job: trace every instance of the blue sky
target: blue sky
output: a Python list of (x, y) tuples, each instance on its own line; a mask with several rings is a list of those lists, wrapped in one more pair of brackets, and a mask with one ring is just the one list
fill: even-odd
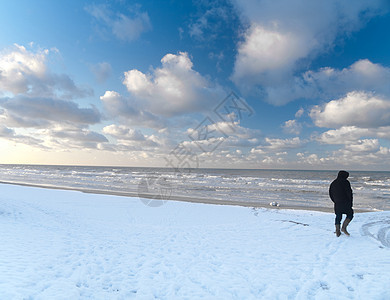
[(340, 169), (390, 170), (390, 6), (388, 1), (369, 0), (347, 1), (282, 1), (228, 0), (220, 1), (22, 1), (17, 0), (0, 2), (0, 163), (67, 164), (97, 165), (251, 168)]

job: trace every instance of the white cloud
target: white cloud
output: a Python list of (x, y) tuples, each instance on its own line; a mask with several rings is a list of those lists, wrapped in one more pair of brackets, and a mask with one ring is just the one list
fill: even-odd
[(15, 44), (12, 50), (3, 51), (0, 55), (0, 89), (14, 93), (14, 94), (25, 93), (29, 91), (29, 86), (32, 81), (39, 79), (43, 80), (47, 71), (46, 68), (45, 60), (48, 53), (48, 50), (39, 51), (36, 53), (28, 52), (25, 47)]
[(298, 137), (287, 139), (270, 138), (266, 137), (260, 144), (252, 148), (251, 149), (248, 154), (248, 161), (256, 162), (260, 165), (268, 165), (273, 167), (280, 166), (286, 166), (288, 165), (293, 166), (295, 162), (294, 158), (292, 156), (295, 150), (303, 147), (306, 141), (302, 140)]
[[(51, 149), (62, 150), (70, 147), (87, 148), (97, 148), (97, 144), (108, 142), (102, 134), (88, 130), (88, 126), (99, 123), (101, 119), (100, 112), (94, 107), (83, 108), (71, 99), (93, 95), (92, 90), (78, 87), (68, 75), (54, 73), (48, 68), (47, 59), (50, 53), (60, 53), (55, 47), (51, 50), (43, 49), (33, 50), (16, 44), (12, 47), (4, 50), (0, 53), (0, 91), (8, 97), (0, 97), (0, 115), (1, 137), (8, 140), (47, 150)], [(33, 42), (29, 46), (34, 47)]]
[(322, 106), (315, 106), (310, 112), (310, 116), (313, 120), (316, 126), (336, 128), (343, 126), (356, 126), (362, 128), (370, 128), (390, 125), (390, 100), (380, 96), (371, 93), (361, 92), (350, 92), (343, 98), (331, 101)]
[(251, 154), (260, 155), (258, 154), (262, 155), (266, 153), (263, 149), (259, 148), (252, 148), (250, 151)]
[(254, 155), (266, 155), (265, 160), (270, 162), (273, 161), (272, 157), (275, 156), (280, 158), (276, 159), (279, 163), (284, 162), (280, 156), (288, 155), (288, 150), (297, 149), (302, 147), (306, 142), (301, 140), (299, 137), (289, 138), (291, 139), (286, 139), (270, 138), (266, 137), (263, 143), (251, 149), (250, 153)]
[(161, 146), (165, 143), (161, 139), (154, 135), (145, 135), (139, 130), (127, 127), (128, 126), (112, 124), (103, 128), (103, 133), (107, 134), (115, 138), (122, 143), (127, 144), (131, 143), (133, 145), (137, 144), (140, 147), (154, 147)]
[(56, 148), (60, 150), (65, 150), (66, 152), (69, 148), (90, 149), (98, 149), (101, 144), (108, 142), (107, 138), (103, 135), (97, 132), (92, 131), (85, 128), (81, 128), (76, 126), (55, 126), (55, 128), (46, 130), (42, 133), (48, 141), (45, 143), (52, 148)]
[(74, 102), (57, 99), (47, 98), (37, 98), (21, 96), (17, 96), (13, 98), (4, 98), (0, 99), (0, 106), (4, 108), (3, 112), (0, 115), (0, 121), (10, 126), (17, 127), (44, 127), (48, 126), (52, 123), (56, 123), (84, 125), (93, 124), (100, 122), (100, 114), (96, 108), (81, 108)]
[[(207, 126), (207, 130), (210, 132), (221, 132), (225, 135), (230, 136), (235, 136), (240, 138), (249, 140), (253, 139), (257, 139), (261, 134), (260, 130), (247, 128), (240, 126), (240, 122), (239, 121), (233, 122), (227, 122), (223, 121), (225, 122), (218, 122), (211, 124)], [(195, 129), (189, 129), (188, 132), (190, 133)]]
[[(15, 142), (47, 150), (54, 149), (62, 151), (70, 148), (91, 149), (96, 149), (99, 143), (105, 143), (109, 141), (101, 134), (87, 129), (88, 125), (100, 122), (100, 113), (94, 108), (80, 108), (76, 103), (63, 100), (47, 98), (36, 98), (20, 96), (12, 98), (0, 99), (0, 104), (4, 109), (0, 111), (0, 127), (3, 127), (0, 137)], [(4, 126), (11, 126), (16, 129), (8, 128)], [(17, 133), (16, 130), (20, 130), (23, 134)]]
[[(20, 94), (24, 94), (32, 96), (47, 97), (53, 97), (72, 98), (88, 96), (93, 94), (91, 90), (87, 88), (83, 88), (76, 86), (72, 79), (68, 76), (64, 74), (56, 74), (49, 71), (46, 64), (46, 59), (50, 52), (48, 49), (34, 51), (28, 51), (24, 46), (16, 45), (8, 49), (4, 50), (0, 53), (0, 90), (11, 93), (15, 95)], [(55, 52), (59, 50), (52, 50)]]
[(258, 24), (252, 24), (245, 35), (245, 41), (239, 45), (237, 58), (235, 64), (234, 72), (232, 77), (233, 81), (240, 85), (248, 85), (250, 86), (259, 84), (264, 85), (271, 85), (277, 83), (283, 82), (286, 75), (292, 68), (295, 61), (307, 55), (308, 51), (302, 46), (303, 42), (300, 37), (291, 32), (282, 32), (275, 29), (268, 29)]
[(341, 97), (349, 92), (356, 91), (374, 92), (380, 94), (390, 97), (390, 86), (388, 83), (390, 80), (390, 69), (379, 64), (375, 64), (365, 58), (354, 63), (350, 66), (340, 70), (328, 67), (321, 68), (317, 71), (308, 71), (296, 76), (292, 76), (284, 82), (282, 81), (280, 85), (276, 85), (276, 81), (271, 79), (274, 85), (268, 85), (262, 92), (266, 94), (268, 101), (274, 104), (280, 105), (299, 98), (311, 98), (327, 100), (333, 98)]
[(137, 130), (121, 125), (112, 124), (107, 126), (103, 128), (103, 132), (110, 135), (120, 139), (129, 140), (143, 141), (147, 139), (146, 138), (139, 130)]
[(238, 153), (236, 150), (255, 147), (259, 144), (259, 138), (261, 134), (259, 130), (247, 128), (240, 126), (238, 122), (218, 122), (202, 126), (195, 128), (191, 128), (187, 129), (187, 141), (182, 142), (183, 145), (193, 151), (199, 151), (209, 153), (217, 151), (218, 152), (229, 149), (234, 149), (236, 154)]
[(2, 138), (15, 143), (23, 144), (44, 150), (67, 151), (72, 148), (84, 149), (97, 149), (100, 145), (108, 142), (105, 136), (101, 134), (79, 126), (74, 126), (70, 124), (60, 125), (62, 124), (51, 124), (50, 128), (35, 130), (20, 128), (14, 130), (6, 127), (4, 125), (0, 125), (0, 138)]
[(334, 154), (335, 158), (329, 157), (330, 161), (339, 161), (348, 155), (356, 155), (360, 152), (359, 159), (365, 159), (371, 163), (375, 164), (373, 157), (383, 159), (379, 153), (381, 139), (390, 139), (390, 84), (390, 69), (366, 60), (361, 60), (342, 70), (337, 70), (330, 68), (324, 68), (316, 72), (307, 72), (303, 77), (307, 86), (313, 89), (313, 95), (317, 90), (322, 92), (318, 95), (323, 98), (342, 95), (340, 98), (312, 108), (309, 114), (316, 126), (334, 128), (323, 133), (314, 139), (325, 144), (337, 144), (345, 146)]
[(303, 153), (297, 153), (297, 157), (301, 163), (302, 163), (306, 165), (320, 165), (326, 163), (326, 159), (318, 157), (318, 155), (313, 153), (311, 154), (306, 155)]
[(342, 128), (327, 131), (321, 134), (321, 135), (316, 139), (322, 143), (329, 144), (343, 144), (348, 143), (352, 141), (356, 141), (358, 139), (363, 136), (366, 136), (370, 134), (370, 131), (367, 129), (359, 128), (355, 126), (343, 126)]
[[(390, 100), (383, 97), (371, 93), (361, 92), (350, 92), (345, 97), (331, 101), (321, 106), (316, 106), (310, 111), (310, 115), (316, 125), (320, 127), (326, 127), (335, 128), (322, 133), (314, 139), (324, 144), (343, 145), (343, 147), (328, 157), (329, 161), (339, 162), (349, 156), (353, 156), (351, 163), (355, 163), (361, 165), (376, 164), (375, 159), (383, 159), (383, 154), (386, 148), (380, 145), (384, 141), (380, 139), (390, 140)], [(359, 162), (357, 157), (365, 162)]]
[(365, 58), (354, 63), (349, 67), (339, 70), (327, 67), (323, 68), (318, 71), (308, 71), (303, 74), (302, 78), (299, 82), (300, 86), (304, 86), (305, 93), (314, 97), (328, 98), (333, 97), (339, 97), (344, 95), (349, 92), (356, 91), (360, 91), (375, 92), (381, 94), (390, 96), (390, 68), (383, 67), (382, 65), (373, 63)]
[(149, 31), (152, 29), (151, 21), (147, 12), (142, 12), (137, 8), (133, 10), (131, 15), (127, 15), (111, 10), (109, 6), (103, 4), (101, 5), (91, 5), (86, 7), (86, 11), (92, 16), (94, 17), (101, 27), (99, 27), (99, 30), (104, 32), (105, 31), (110, 30), (113, 35), (117, 38), (124, 41), (133, 41), (139, 38), (142, 33)]
[(302, 80), (298, 74), (302, 73), (306, 64), (319, 54), (332, 48), (336, 39), (344, 35), (361, 28), (370, 17), (385, 12), (382, 0), (371, 1), (367, 0), (354, 1), (354, 5), (348, 5), (336, 0), (326, 1), (319, 1), (282, 0), (274, 1), (246, 0), (235, 0), (236, 4), (242, 13), (242, 18), (248, 22), (249, 26), (243, 37), (243, 41), (238, 46), (238, 51), (232, 76), (233, 81), (244, 91), (260, 94), (267, 101), (274, 104), (281, 105), (297, 98), (311, 96), (311, 91), (302, 85)]
[(283, 130), (287, 133), (298, 135), (299, 135), (302, 129), (302, 125), (296, 120), (287, 120), (282, 126)]
[(296, 112), (295, 116), (296, 118), (300, 118), (304, 113), (305, 112), (303, 108), (301, 108)]
[(111, 148), (110, 151), (125, 151), (134, 150), (138, 151), (148, 149), (149, 153), (161, 154), (165, 152), (167, 148), (166, 141), (162, 139), (155, 135), (145, 135), (139, 130), (128, 127), (123, 125), (112, 124), (103, 128), (103, 133), (104, 133), (113, 137), (117, 140), (115, 144), (106, 145), (106, 148)]
[(390, 140), (390, 126), (385, 127), (373, 128), (361, 128), (354, 126), (344, 126), (338, 129), (330, 130), (323, 133), (315, 139), (322, 143), (329, 144), (345, 144), (352, 143), (360, 139), (368, 137), (373, 137)]
[(145, 126), (150, 128), (161, 129), (166, 127), (166, 121), (142, 108), (142, 104), (133, 99), (129, 97), (125, 97), (114, 91), (106, 91), (104, 95), (100, 97), (100, 99), (104, 106), (105, 110), (110, 117), (119, 119), (120, 122), (126, 124), (133, 124)]
[(363, 140), (357, 140), (355, 143), (351, 144), (347, 144), (345, 147), (345, 149), (353, 152), (375, 152), (379, 151), (380, 147), (379, 142), (377, 139), (365, 139)]
[(303, 145), (303, 141), (298, 137), (295, 137), (290, 139), (286, 139), (268, 138), (266, 136), (265, 141), (268, 145), (264, 146), (265, 149), (276, 151), (281, 151), (287, 149), (293, 149), (301, 147)]
[(172, 116), (188, 113), (206, 111), (214, 108), (215, 104), (223, 98), (224, 93), (220, 87), (210, 82), (193, 69), (193, 65), (187, 53), (181, 52), (178, 54), (167, 54), (161, 59), (162, 67), (153, 70), (151, 74), (145, 74), (135, 69), (125, 72), (125, 78), (123, 82), (131, 94), (138, 102), (142, 102), (146, 109), (155, 115)]
[(282, 157), (278, 157), (266, 156), (265, 157), (261, 162), (262, 164), (272, 166), (272, 167), (285, 165), (286, 164), (286, 160)]
[(385, 147), (381, 147), (377, 148), (374, 142), (368, 142), (365, 145), (363, 141), (361, 145), (356, 145), (351, 149), (343, 148), (333, 152), (328, 156), (322, 159), (327, 162), (327, 166), (331, 163), (338, 167), (343, 166), (353, 166), (353, 168), (366, 168), (367, 166), (374, 167), (381, 169), (390, 163), (389, 155), (389, 149)]

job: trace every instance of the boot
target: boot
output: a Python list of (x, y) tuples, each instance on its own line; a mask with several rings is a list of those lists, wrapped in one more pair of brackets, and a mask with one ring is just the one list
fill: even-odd
[(346, 218), (343, 223), (341, 230), (342, 232), (348, 236), (350, 236), (349, 232), (347, 231), (347, 227), (351, 221), (351, 219)]
[(339, 237), (341, 235), (340, 228), (340, 224), (336, 225), (335, 224), (336, 229), (336, 233), (335, 231), (337, 237)]

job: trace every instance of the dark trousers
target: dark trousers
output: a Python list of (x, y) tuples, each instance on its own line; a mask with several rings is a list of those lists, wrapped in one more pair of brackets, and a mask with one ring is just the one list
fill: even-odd
[(353, 215), (354, 213), (352, 209), (351, 210), (345, 213), (336, 212), (335, 225), (340, 225), (341, 223), (343, 213), (344, 214), (346, 214), (348, 219), (352, 220), (353, 219)]

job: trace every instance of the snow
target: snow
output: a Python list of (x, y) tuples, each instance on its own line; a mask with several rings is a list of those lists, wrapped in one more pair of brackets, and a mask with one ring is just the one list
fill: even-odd
[(159, 207), (149, 207), (137, 198), (90, 194), (77, 192), (8, 185), (2, 184), (0, 190), (0, 299), (390, 299), (390, 212), (357, 213), (349, 227), (350, 237), (343, 235), (338, 238), (334, 235), (334, 214), (322, 212), (229, 206), (169, 201)]

